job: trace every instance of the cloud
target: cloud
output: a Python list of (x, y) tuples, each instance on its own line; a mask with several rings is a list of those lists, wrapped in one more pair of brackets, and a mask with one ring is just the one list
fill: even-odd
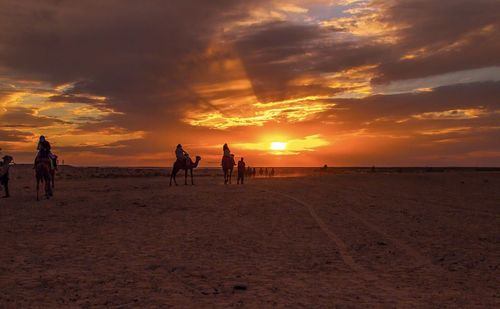
[[(338, 140), (353, 152), (370, 147), (370, 139), (381, 138), (389, 145), (414, 148), (441, 140), (443, 145), (459, 139), (468, 145), (468, 152), (488, 153), (484, 139), (499, 137), (493, 128), (480, 137), (476, 136), (498, 121), (498, 68), (500, 64), (500, 18), (497, 0), (464, 0), (320, 1), (201, 0), (171, 1), (70, 1), (0, 0), (0, 116), (2, 137), (9, 140), (45, 132), (61, 141), (62, 150), (77, 153), (79, 142), (98, 155), (129, 156), (135, 153), (154, 156), (170, 152), (168, 145), (183, 142), (191, 143), (196, 150), (203, 150), (217, 139), (241, 143), (264, 133), (291, 132), (288, 139), (301, 139), (321, 133), (321, 138), (330, 144), (320, 153), (305, 151), (307, 158), (336, 153), (332, 146)], [(390, 149), (394, 155), (406, 154), (403, 150)], [(436, 146), (436, 153), (444, 154), (446, 149)], [(459, 132), (452, 128), (471, 128)], [(422, 134), (422, 132), (442, 132), (438, 134)]]
[(10, 108), (4, 112), (0, 114), (0, 122), (2, 127), (45, 127), (52, 126), (60, 124), (64, 124), (64, 121), (52, 117), (40, 116), (36, 115), (36, 111), (26, 108), (19, 107), (15, 108)]
[[(315, 135), (310, 135), (299, 138), (283, 139), (278, 139), (276, 140), (271, 136), (266, 137), (264, 140), (256, 142), (238, 143), (234, 144), (235, 147), (244, 150), (251, 150), (258, 151), (263, 153), (264, 152), (275, 155), (296, 155), (301, 154), (305, 152), (309, 152), (314, 151), (318, 148), (324, 147), (330, 144), (321, 134), (313, 134)], [(284, 149), (272, 149), (272, 143), (281, 143), (284, 145)]]
[(16, 130), (8, 130), (0, 129), (0, 141), (3, 142), (20, 142), (32, 137), (32, 135), (28, 133)]

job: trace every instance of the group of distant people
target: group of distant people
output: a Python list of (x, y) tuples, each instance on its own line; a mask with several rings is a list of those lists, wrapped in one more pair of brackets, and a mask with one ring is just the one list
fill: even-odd
[[(227, 143), (225, 143), (222, 148), (223, 153), (221, 160), (221, 166), (224, 166), (224, 162), (229, 159), (231, 166), (237, 166), (237, 184), (244, 184), (245, 178), (256, 177), (257, 173), (256, 169), (249, 166), (247, 167), (243, 157), (242, 156), (238, 162), (235, 161), (235, 155), (231, 152), (229, 147)], [(181, 144), (178, 144), (175, 151), (176, 159), (179, 163), (183, 165), (188, 164), (191, 160), (188, 153), (184, 150)], [(273, 167), (269, 172), (268, 168), (260, 168), (259, 173), (260, 176), (271, 177), (275, 176), (275, 171)]]
[[(256, 169), (249, 166), (247, 167), (243, 157), (236, 163), (234, 154), (232, 154), (227, 143), (225, 143), (222, 148), (223, 152), (221, 163), (222, 166), (225, 160), (231, 160), (232, 166), (237, 166), (237, 184), (244, 184), (245, 177), (256, 177), (257, 172)], [(49, 159), (51, 169), (57, 169), (57, 156), (51, 152), (51, 143), (42, 135), (39, 139), (37, 146), (37, 154), (34, 161), (34, 169), (42, 159)], [(5, 155), (0, 162), (0, 188), (3, 187), (5, 192), (4, 197), (10, 197), (8, 183), (9, 185), (9, 169), (13, 162), (13, 156)], [(188, 153), (183, 148), (181, 144), (178, 144), (175, 151), (176, 158), (183, 166), (191, 163), (192, 162)], [(273, 167), (269, 172), (268, 168), (259, 168), (259, 176), (272, 177), (275, 175), (275, 171)]]
[[(51, 169), (57, 169), (57, 156), (51, 152), (51, 146), (49, 141), (42, 134), (39, 138), (37, 146), (37, 154), (35, 158), (33, 168), (35, 169), (37, 164), (44, 159), (48, 159)], [(9, 186), (9, 174), (10, 166), (15, 163), (13, 157), (9, 155), (4, 155), (0, 164), (0, 186), (5, 191), (4, 198), (10, 197)]]

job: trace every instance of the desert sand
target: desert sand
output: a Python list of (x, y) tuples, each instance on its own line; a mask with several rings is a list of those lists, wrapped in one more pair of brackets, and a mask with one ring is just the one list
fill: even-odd
[[(14, 166), (11, 171), (11, 199), (0, 199), (0, 308), (36, 307), (156, 307), (201, 308), (209, 307), (288, 308), (491, 308), (500, 306), (500, 172), (447, 171), (436, 173), (407, 171), (374, 173), (344, 170), (325, 173), (291, 173), (272, 178), (247, 179), (246, 185), (224, 185), (222, 176), (213, 176), (211, 172), (195, 171), (195, 186), (168, 187), (167, 169), (93, 169), (62, 167), (56, 182), (55, 196), (49, 200), (35, 201), (33, 172), (28, 166)], [(179, 174), (178, 183), (183, 184), (183, 174)]]

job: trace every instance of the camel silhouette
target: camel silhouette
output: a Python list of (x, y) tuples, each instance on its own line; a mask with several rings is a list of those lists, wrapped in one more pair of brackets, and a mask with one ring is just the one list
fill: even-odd
[(37, 194), (37, 201), (39, 201), (39, 186), (41, 182), (45, 184), (45, 196), (48, 200), (53, 194), (51, 186), (51, 164), (49, 158), (39, 158), (36, 163), (35, 170), (36, 178), (37, 186), (36, 184)]
[(222, 167), (224, 174), (224, 184), (231, 184), (231, 180), (233, 169), (235, 165), (235, 162), (234, 157), (223, 157), (222, 163)]
[(190, 172), (192, 185), (194, 185), (193, 176), (193, 169), (198, 167), (199, 162), (202, 158), (200, 156), (196, 156), (196, 160), (194, 163), (191, 158), (188, 158), (189, 161), (183, 164), (183, 163), (177, 160), (174, 164), (172, 170), (170, 178), (170, 187), (172, 184), (172, 179), (173, 179), (176, 186), (178, 185), (176, 181), (176, 175), (181, 169), (185, 170), (185, 185), (187, 185), (187, 183), (188, 169)]

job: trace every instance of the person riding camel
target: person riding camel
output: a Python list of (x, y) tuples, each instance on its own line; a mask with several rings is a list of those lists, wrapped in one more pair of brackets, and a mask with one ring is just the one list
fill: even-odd
[(226, 142), (223, 146), (223, 156), (221, 162), (222, 167), (224, 164), (224, 160), (231, 160), (233, 161), (233, 165), (235, 165), (234, 158), (232, 155), (230, 150), (227, 144)]
[(34, 164), (34, 167), (36, 167), (37, 162), (39, 159), (46, 158), (50, 159), (51, 169), (57, 169), (57, 156), (52, 153), (51, 151), (51, 147), (50, 143), (46, 140), (45, 136), (41, 135), (37, 146), (37, 153)]
[(184, 167), (188, 162), (189, 158), (189, 154), (183, 150), (182, 145), (180, 144), (178, 144), (175, 151), (177, 161), (181, 162)]

